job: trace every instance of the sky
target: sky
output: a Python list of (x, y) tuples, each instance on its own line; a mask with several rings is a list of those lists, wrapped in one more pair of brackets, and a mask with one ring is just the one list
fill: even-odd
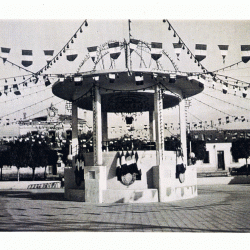
[[(33, 64), (25, 69), (34, 72), (40, 70), (46, 63), (43, 50), (53, 49), (56, 53), (60, 51), (86, 19), (76, 18), (58, 18), (54, 19), (44, 18), (17, 19), (13, 18), (0, 19), (0, 47), (11, 48), (8, 60), (21, 66), (21, 49), (33, 50)], [(235, 20), (227, 19), (223, 20), (217, 19), (180, 19), (170, 18), (168, 20), (189, 49), (195, 54), (195, 44), (207, 44), (207, 56), (201, 63), (208, 71), (213, 71), (241, 61), (241, 53), (240, 46), (250, 44), (250, 20)], [(46, 73), (75, 73), (81, 62), (86, 55), (88, 46), (100, 45), (111, 40), (128, 40), (128, 18), (88, 18), (88, 27), (83, 26), (83, 33), (79, 33), (71, 47), (77, 51), (78, 56), (74, 62), (69, 62), (63, 57)], [(221, 90), (222, 84), (216, 84), (215, 90), (207, 86), (202, 93), (192, 98), (187, 119), (189, 123), (202, 121), (217, 122), (219, 117), (224, 121), (226, 116), (243, 116), (250, 120), (249, 113), (249, 94), (246, 99), (241, 97), (241, 91), (235, 97), (230, 89), (230, 94), (224, 95)], [(36, 84), (28, 83), (28, 87), (19, 86), (23, 95), (17, 96), (12, 92), (7, 95), (3, 94), (0, 98), (0, 117), (11, 120), (21, 118), (25, 111), (27, 118), (46, 114), (46, 108), (52, 103), (57, 105), (60, 113), (65, 113), (65, 102), (51, 94), (51, 86), (45, 87), (42, 79)], [(157, 19), (147, 18), (131, 18), (131, 33), (134, 38), (149, 42), (162, 42), (165, 50), (169, 53), (176, 63), (180, 71), (193, 72), (200, 70), (189, 58), (185, 50), (181, 54), (178, 62), (172, 44), (179, 39), (173, 37), (173, 31), (168, 31), (168, 23), (163, 23), (161, 18)], [(3, 90), (6, 78), (9, 86), (22, 81), (22, 77), (30, 73), (9, 64), (0, 62), (0, 91)], [(218, 74), (225, 75), (250, 83), (250, 61), (218, 72)], [(178, 119), (178, 108), (164, 110), (164, 122), (168, 124), (173, 123), (173, 127), (177, 127)], [(110, 118), (109, 127), (125, 125), (119, 116), (110, 114)], [(148, 123), (148, 114), (139, 115), (134, 125), (140, 127)], [(230, 46), (224, 64), (218, 46), (221, 44)], [(246, 128), (250, 126), (246, 123), (238, 122), (228, 124), (224, 127), (231, 128)], [(82, 67), (83, 71), (90, 70), (92, 66), (90, 60)], [(89, 124), (92, 123), (91, 113), (87, 117)], [(81, 109), (78, 113), (83, 116)]]

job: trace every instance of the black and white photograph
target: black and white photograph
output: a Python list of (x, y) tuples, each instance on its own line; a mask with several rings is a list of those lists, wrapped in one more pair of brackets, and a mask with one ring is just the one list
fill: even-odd
[[(58, 235), (68, 242), (59, 248), (65, 249), (77, 243), (75, 237), (90, 237), (93, 243), (100, 233), (110, 240), (100, 249), (113, 249), (115, 243), (131, 247), (139, 234), (146, 241), (148, 235), (162, 236), (165, 240), (155, 244), (149, 249), (160, 249), (173, 236), (176, 242), (182, 237), (186, 240), (198, 237), (191, 233), (215, 233), (234, 233), (241, 234), (250, 232), (250, 129), (250, 19), (245, 17), (216, 16), (212, 18), (201, 17), (199, 8), (193, 7), (193, 13), (183, 18), (179, 15), (165, 13), (157, 1), (152, 15), (148, 18), (149, 9), (142, 5), (141, 12), (135, 13), (141, 5), (128, 1), (132, 14), (119, 15), (123, 7), (112, 9), (112, 4), (107, 5), (110, 10), (103, 9), (106, 15), (79, 14), (84, 5), (74, 6), (77, 16), (67, 15), (65, 10), (56, 17), (52, 15), (35, 16), (50, 7), (48, 3), (36, 4), (36, 11), (32, 12), (35, 5), (29, 2), (30, 8), (25, 17), (26, 2), (15, 16), (0, 18), (0, 233), (0, 237), (15, 235), (20, 232), (26, 238), (32, 233), (51, 235), (68, 232)], [(40, 249), (40, 244), (33, 238), (33, 249)], [(243, 249), (247, 246), (241, 241), (237, 245)], [(53, 12), (57, 13), (56, 5), (52, 4)], [(171, 248), (175, 249), (175, 243), (171, 242)], [(104, 2), (98, 8), (100, 13)], [(119, 241), (111, 242), (117, 236)], [(145, 246), (138, 247), (148, 249), (144, 241)]]

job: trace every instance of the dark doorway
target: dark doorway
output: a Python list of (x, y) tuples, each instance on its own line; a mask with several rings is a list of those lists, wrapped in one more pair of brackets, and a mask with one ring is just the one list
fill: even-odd
[(225, 170), (225, 166), (224, 155), (224, 151), (217, 151), (218, 166), (218, 170)]

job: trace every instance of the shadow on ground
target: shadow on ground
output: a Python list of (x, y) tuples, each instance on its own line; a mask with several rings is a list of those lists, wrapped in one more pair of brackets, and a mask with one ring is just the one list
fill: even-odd
[(36, 200), (45, 200), (62, 201), (67, 201), (64, 197), (64, 193), (62, 192), (57, 192), (53, 191), (49, 192), (38, 192), (20, 191), (0, 191), (0, 197), (6, 197), (11, 198), (9, 197), (16, 198), (20, 198)]

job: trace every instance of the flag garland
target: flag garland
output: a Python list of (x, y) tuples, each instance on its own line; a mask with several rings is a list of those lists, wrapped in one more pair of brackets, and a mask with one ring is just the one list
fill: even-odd
[(223, 59), (223, 63), (225, 63), (225, 57), (227, 56), (228, 52), (229, 45), (218, 45), (219, 49), (220, 49), (221, 55)]
[(175, 52), (177, 56), (177, 60), (179, 60), (180, 52), (181, 54), (183, 44), (181, 43), (173, 43), (174, 51)]
[(7, 96), (8, 92), (8, 85), (5, 85), (4, 88), (4, 92)]
[(139, 44), (139, 40), (135, 39), (130, 39), (130, 54), (136, 49), (138, 44)]
[(16, 84), (13, 85), (13, 90), (15, 95), (21, 95), (21, 93), (18, 88), (18, 85)]
[(97, 53), (97, 46), (93, 46), (91, 47), (87, 47), (88, 52), (93, 62), (95, 62), (96, 57)]
[(48, 64), (52, 61), (54, 52), (54, 50), (44, 50), (44, 52), (45, 58)]
[(241, 45), (242, 60), (245, 64), (246, 63), (250, 60), (250, 45)]
[(75, 60), (76, 59), (78, 55), (75, 51), (76, 50), (70, 49), (68, 48), (66, 51), (66, 59), (71, 62)]
[(136, 72), (135, 73), (135, 77), (136, 85), (143, 85), (144, 83), (144, 78), (142, 73)]
[(151, 58), (155, 60), (156, 62), (160, 57), (161, 59), (162, 53), (162, 43), (154, 42), (152, 42), (151, 45)]
[(120, 45), (119, 47), (119, 42), (111, 42), (113, 43), (108, 43), (109, 51), (110, 55), (110, 59), (111, 58), (114, 60), (118, 59), (119, 55), (120, 57), (121, 52)]
[(22, 50), (22, 54), (23, 58), (22, 62), (21, 62), (24, 67), (28, 67), (32, 65), (33, 63), (33, 54), (32, 50)]
[(199, 62), (205, 59), (207, 54), (207, 45), (205, 44), (196, 44), (195, 47), (195, 59)]
[(6, 61), (8, 58), (10, 52), (10, 48), (1, 47), (1, 56), (3, 60), (3, 62), (7, 62)]

